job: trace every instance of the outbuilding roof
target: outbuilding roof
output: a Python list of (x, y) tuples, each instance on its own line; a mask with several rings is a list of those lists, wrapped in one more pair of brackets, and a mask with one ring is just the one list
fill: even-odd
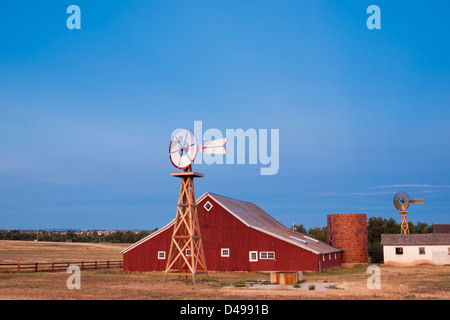
[(381, 245), (385, 246), (394, 245), (400, 245), (404, 246), (413, 245), (450, 245), (450, 233), (430, 233), (426, 234), (381, 234)]

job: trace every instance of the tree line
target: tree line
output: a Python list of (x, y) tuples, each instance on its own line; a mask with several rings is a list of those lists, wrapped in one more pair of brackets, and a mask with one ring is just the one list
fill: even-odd
[[(381, 244), (381, 234), (401, 234), (401, 223), (396, 222), (392, 217), (388, 219), (380, 217), (370, 217), (367, 222), (368, 245), (369, 257), (370, 262), (375, 263), (383, 263), (383, 250)], [(316, 227), (306, 230), (302, 224), (296, 225), (294, 223), (293, 229), (296, 231), (321, 241), (328, 243), (327, 226), (321, 227)], [(434, 225), (422, 222), (418, 222), (415, 224), (408, 220), (409, 229), (411, 234), (424, 233), (434, 233)]]
[(138, 232), (128, 231), (116, 231), (106, 234), (100, 234), (95, 231), (91, 232), (81, 232), (77, 233), (71, 230), (66, 232), (54, 231), (39, 231), (39, 233), (21, 230), (0, 230), (0, 240), (14, 240), (33, 241), (37, 239), (39, 241), (62, 242), (76, 242), (99, 243), (107, 242), (108, 243), (135, 243), (158, 229), (156, 229), (149, 231), (143, 230)]

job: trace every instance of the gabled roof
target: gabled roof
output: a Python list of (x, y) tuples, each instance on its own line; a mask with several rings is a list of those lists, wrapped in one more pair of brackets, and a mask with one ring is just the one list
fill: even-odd
[(148, 240), (161, 233), (168, 229), (174, 224), (175, 220), (174, 218), (169, 224), (158, 230), (152, 233), (138, 241), (126, 248), (119, 252), (123, 254), (138, 246), (142, 243), (147, 241)]
[(209, 196), (222, 206), (225, 209), (247, 226), (254, 229), (262, 232), (317, 254), (324, 254), (341, 252), (342, 250), (331, 246), (323, 242), (307, 236), (286, 227), (263, 210), (253, 203), (230, 198), (216, 194), (205, 192), (197, 201), (197, 203), (202, 201), (205, 197)]
[[(197, 199), (197, 204), (208, 196), (248, 227), (259, 231), (274, 237), (317, 254), (324, 254), (341, 252), (342, 250), (331, 246), (321, 241), (312, 238), (298, 232), (292, 230), (284, 226), (270, 215), (253, 203), (234, 199), (212, 193), (205, 192), (201, 197)], [(120, 252), (125, 253), (133, 248), (157, 235), (172, 226), (175, 219), (163, 228), (151, 234)]]
[(385, 246), (394, 245), (400, 245), (404, 246), (413, 245), (450, 245), (450, 233), (430, 233), (426, 234), (381, 234), (381, 245)]

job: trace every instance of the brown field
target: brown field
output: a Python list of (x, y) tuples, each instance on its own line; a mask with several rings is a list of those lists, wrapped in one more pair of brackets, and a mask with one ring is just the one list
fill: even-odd
[[(266, 281), (270, 279), (269, 273), (245, 272), (211, 272), (209, 281), (200, 278), (194, 285), (191, 280), (180, 279), (172, 276), (163, 284), (163, 274), (159, 272), (141, 273), (128, 273), (121, 270), (85, 270), (81, 272), (81, 289), (68, 289), (65, 283), (70, 274), (59, 272), (0, 273), (0, 299), (24, 299), (28, 300), (57, 299), (80, 299), (87, 300), (114, 299), (127, 300), (168, 299), (185, 300), (206, 299), (211, 300), (256, 299), (260, 300), (283, 299), (389, 299), (448, 300), (450, 296), (450, 266), (439, 266), (423, 265), (411, 267), (398, 267), (381, 265), (381, 289), (367, 289), (368, 276), (366, 265), (334, 269), (318, 273), (303, 273), (306, 283), (315, 283), (318, 289), (320, 284), (338, 283), (327, 290), (295, 289), (280, 285), (274, 286), (255, 285), (243, 287), (236, 287), (232, 285), (239, 281)], [(122, 259), (120, 252), (128, 244), (97, 244), (0, 241), (0, 263), (21, 262), (40, 262), (108, 260)]]

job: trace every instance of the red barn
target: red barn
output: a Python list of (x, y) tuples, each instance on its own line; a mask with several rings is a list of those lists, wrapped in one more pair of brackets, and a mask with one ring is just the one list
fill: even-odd
[[(205, 193), (197, 201), (198, 214), (207, 267), (208, 271), (318, 271), (341, 265), (341, 250), (287, 228), (253, 203), (237, 200), (211, 193)], [(168, 253), (170, 248), (174, 219), (172, 222), (122, 251), (125, 271), (165, 271)]]

